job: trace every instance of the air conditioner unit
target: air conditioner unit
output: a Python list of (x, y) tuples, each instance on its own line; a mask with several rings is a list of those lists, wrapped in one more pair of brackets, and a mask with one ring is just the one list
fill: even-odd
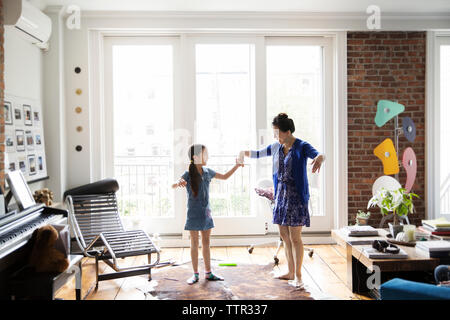
[(11, 25), (22, 32), (29, 41), (41, 48), (46, 49), (48, 46), (48, 41), (51, 35), (52, 27), (51, 19), (37, 8), (24, 0), (3, 0), (4, 20), (4, 25)]

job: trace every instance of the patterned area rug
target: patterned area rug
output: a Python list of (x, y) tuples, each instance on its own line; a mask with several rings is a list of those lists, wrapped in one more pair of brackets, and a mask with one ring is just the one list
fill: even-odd
[[(209, 281), (204, 279), (204, 275), (200, 272), (200, 281), (192, 285), (188, 285), (186, 281), (192, 274), (191, 262), (188, 262), (183, 264), (175, 266), (164, 267), (158, 270), (153, 273), (153, 281), (150, 282), (147, 291), (147, 299), (176, 300), (276, 300), (314, 300), (307, 288), (305, 289), (299, 289), (289, 285), (285, 280), (274, 279), (272, 274), (273, 264), (266, 265), (244, 264), (240, 263), (236, 266), (232, 267), (226, 267), (214, 266), (214, 272), (224, 277), (225, 281)], [(202, 266), (203, 261), (199, 259), (199, 266)]]

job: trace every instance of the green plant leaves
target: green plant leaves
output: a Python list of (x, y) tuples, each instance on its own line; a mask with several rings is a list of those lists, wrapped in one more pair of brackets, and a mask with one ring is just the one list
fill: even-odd
[(390, 211), (399, 216), (405, 216), (409, 214), (414, 212), (413, 198), (420, 198), (417, 194), (413, 193), (407, 193), (406, 189), (400, 188), (397, 190), (386, 190), (382, 188), (371, 198), (368, 204), (368, 208), (377, 205), (381, 208), (382, 215), (387, 215)]

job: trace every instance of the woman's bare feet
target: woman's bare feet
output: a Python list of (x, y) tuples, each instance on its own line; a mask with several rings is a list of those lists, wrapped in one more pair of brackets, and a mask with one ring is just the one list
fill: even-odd
[(276, 279), (285, 280), (294, 280), (294, 275), (290, 273), (287, 273), (283, 274), (279, 274), (275, 276)]
[(290, 280), (289, 279), (288, 284), (295, 287), (299, 289), (303, 289), (304, 288), (304, 284), (302, 280), (300, 279), (302, 278), (295, 278), (294, 280)]

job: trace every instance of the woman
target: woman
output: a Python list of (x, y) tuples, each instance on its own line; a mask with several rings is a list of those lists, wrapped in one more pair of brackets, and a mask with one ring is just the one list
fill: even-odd
[(273, 163), (273, 170), (274, 194), (275, 203), (273, 211), (273, 223), (278, 224), (281, 237), (284, 242), (285, 252), (288, 264), (288, 272), (277, 277), (284, 280), (289, 280), (289, 284), (298, 287), (303, 287), (301, 272), (303, 257), (303, 245), (301, 234), (303, 226), (310, 227), (310, 218), (308, 209), (309, 191), (306, 167), (308, 158), (312, 159), (312, 172), (319, 172), (325, 157), (308, 143), (293, 136), (295, 129), (294, 121), (284, 113), (280, 113), (273, 120), (272, 124), (274, 132), (274, 137), (279, 141), (259, 151), (241, 151), (240, 158), (244, 157), (259, 158), (272, 155)]

